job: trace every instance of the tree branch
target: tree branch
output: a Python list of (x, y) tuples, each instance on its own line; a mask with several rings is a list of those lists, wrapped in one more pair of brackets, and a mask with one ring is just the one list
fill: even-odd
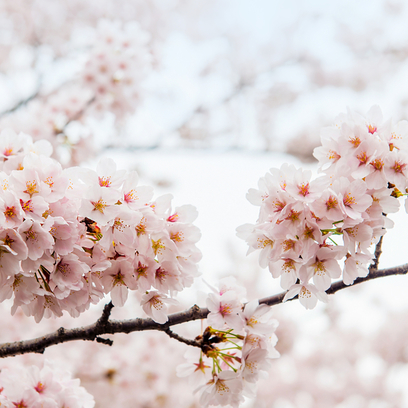
[[(338, 281), (333, 283), (330, 288), (325, 292), (328, 294), (333, 294), (342, 289), (354, 286), (363, 282), (383, 277), (395, 275), (406, 275), (408, 272), (408, 263), (400, 266), (379, 270), (371, 270), (367, 276), (362, 278), (357, 278), (351, 285), (347, 285), (342, 281)], [(261, 299), (259, 301), (260, 304), (274, 305), (281, 304), (286, 292), (277, 295)], [(295, 297), (287, 301), (292, 300), (298, 298)]]
[(12, 107), (0, 113), (0, 117), (10, 114), (16, 111), (22, 107), (22, 106), (26, 105), (32, 100), (36, 98), (39, 94), (39, 86), (38, 89), (32, 94), (26, 98), (18, 102)]
[[(153, 330), (158, 330), (166, 333), (171, 337), (186, 344), (202, 348), (202, 342), (196, 339), (192, 340), (185, 339), (177, 334), (172, 332), (169, 327), (190, 321), (206, 318), (209, 312), (208, 308), (201, 308), (196, 305), (185, 311), (169, 315), (168, 320), (165, 324), (160, 324), (155, 322), (149, 318), (143, 319), (139, 318), (128, 320), (118, 321), (109, 319), (113, 305), (110, 303), (105, 307), (101, 317), (98, 321), (86, 327), (71, 329), (65, 329), (61, 327), (57, 331), (35, 339), (10, 343), (0, 344), (0, 358), (28, 353), (43, 353), (47, 347), (58, 344), (76, 340), (82, 340), (95, 341), (111, 345), (113, 340), (101, 338), (101, 335), (120, 333), (129, 333), (138, 331)], [(408, 263), (403, 265), (391, 268), (379, 270), (375, 270), (381, 251), (381, 240), (376, 248), (376, 253), (374, 262), (367, 277), (361, 278), (357, 278), (352, 285), (347, 285), (340, 281), (333, 283), (326, 293), (331, 294), (348, 287), (354, 286), (363, 282), (383, 277), (394, 275), (404, 275), (408, 273)], [(285, 292), (266, 298), (260, 299), (259, 304), (275, 305), (281, 304), (286, 293)]]

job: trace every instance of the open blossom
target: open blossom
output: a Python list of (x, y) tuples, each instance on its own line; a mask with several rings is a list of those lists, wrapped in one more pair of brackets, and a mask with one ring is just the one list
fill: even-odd
[(320, 195), (323, 188), (325, 188), (328, 183), (327, 179), (322, 178), (316, 179), (312, 181), (311, 178), (312, 174), (311, 171), (305, 171), (301, 169), (297, 169), (293, 175), (293, 180), (287, 184), (285, 190), (296, 200), (303, 202), (312, 202), (316, 200)]
[(5, 274), (11, 276), (15, 274), (19, 273), (20, 269), (19, 261), (27, 258), (28, 252), (27, 246), (24, 241), (22, 237), (13, 229), (5, 229), (0, 232), (0, 275)]
[(212, 362), (210, 358), (205, 355), (202, 351), (197, 348), (189, 348), (186, 352), (184, 356), (188, 362), (178, 365), (176, 369), (178, 377), (187, 377), (189, 382), (192, 387), (197, 388), (201, 384), (206, 383), (212, 379)]
[(109, 158), (105, 158), (100, 160), (96, 168), (96, 172), (90, 169), (81, 169), (80, 177), (84, 182), (87, 185), (95, 187), (98, 186), (104, 188), (111, 188), (116, 190), (120, 188), (123, 183), (123, 179), (126, 173), (126, 170), (117, 170), (116, 162)]
[(228, 371), (223, 371), (217, 375), (216, 375), (206, 384), (196, 390), (200, 395), (199, 403), (204, 408), (210, 405), (230, 405), (234, 408), (237, 408), (244, 399), (241, 393), (242, 389), (242, 382), (237, 373), (235, 373)]
[(50, 278), (50, 287), (56, 295), (58, 297), (57, 293), (60, 292), (61, 298), (65, 298), (72, 291), (76, 291), (81, 289), (83, 285), (83, 282), (81, 278), (85, 273), (89, 271), (89, 267), (85, 264), (79, 262), (79, 258), (74, 254), (69, 254), (60, 258), (55, 264), (55, 268), (54, 272)]
[(314, 214), (322, 218), (326, 218), (334, 222), (337, 221), (342, 220), (344, 214), (340, 205), (341, 198), (330, 188), (323, 191), (319, 198), (312, 203), (311, 203), (310, 207)]
[(257, 349), (252, 349), (243, 354), (243, 361), (242, 378), (246, 381), (251, 383), (255, 383), (260, 377), (267, 378), (267, 372), (270, 366), (270, 361), (267, 357), (269, 352), (265, 349), (259, 348), (255, 348)]
[(6, 368), (2, 368), (0, 375), (0, 387), (1, 391), (0, 400), (1, 407), (38, 407), (47, 407), (52, 408), (73, 406), (71, 407), (93, 408), (95, 404), (93, 397), (84, 388), (80, 386), (79, 380), (73, 380), (69, 372), (60, 369), (46, 360), (44, 366), (41, 370), (36, 366), (32, 366), (25, 368), (15, 365)]
[(124, 259), (119, 258), (118, 260), (112, 262), (111, 266), (103, 271), (101, 282), (103, 285), (106, 293), (110, 293), (113, 305), (122, 307), (124, 305), (128, 296), (128, 288), (133, 290), (137, 288), (137, 282), (131, 264)]
[(2, 224), (6, 227), (11, 228), (18, 227), (22, 222), (24, 213), (19, 201), (15, 194), (9, 191), (3, 191), (0, 197), (0, 219)]
[(195, 207), (191, 205), (187, 204), (188, 205), (183, 205), (175, 208), (174, 212), (170, 211), (172, 213), (167, 217), (166, 221), (174, 223), (175, 222), (186, 222), (190, 223), (196, 220), (198, 213)]
[(24, 151), (24, 149), (30, 141), (30, 137), (21, 133), (17, 135), (15, 131), (9, 128), (5, 128), (7, 129), (2, 130), (0, 134), (0, 157), (8, 159)]
[(157, 291), (150, 291), (142, 297), (141, 305), (146, 314), (152, 318), (156, 322), (162, 324), (166, 323), (168, 319), (167, 314), (168, 307), (166, 306), (169, 304), (179, 304), (176, 300), (161, 294)]
[(278, 326), (278, 322), (274, 319), (271, 318), (271, 314), (272, 310), (269, 306), (265, 305), (259, 305), (258, 300), (254, 300), (247, 303), (244, 308), (243, 315), (245, 319), (245, 328), (249, 333), (268, 334), (274, 332)]
[(361, 180), (356, 180), (351, 182), (347, 179), (342, 177), (337, 180), (333, 183), (333, 190), (339, 193), (340, 197), (341, 197), (340, 206), (344, 215), (354, 219), (361, 218), (361, 214), (372, 204), (372, 198), (367, 193), (367, 186), (365, 182)]
[(111, 189), (98, 187), (93, 187), (82, 201), (82, 205), (80, 211), (80, 216), (87, 217), (93, 220), (98, 224), (102, 226), (107, 224), (109, 220), (115, 217), (121, 209), (116, 204), (119, 198), (117, 191)]
[(364, 277), (368, 275), (369, 270), (368, 269), (368, 265), (372, 260), (372, 256), (362, 253), (358, 252), (358, 253), (347, 254), (346, 259), (344, 263), (343, 276), (343, 280), (346, 285), (352, 284), (356, 278), (360, 277)]
[(123, 185), (122, 190), (122, 195), (121, 202), (126, 206), (132, 209), (136, 209), (141, 208), (146, 205), (150, 202), (153, 196), (153, 188), (149, 186), (138, 186), (139, 177), (136, 172), (130, 172)]
[(221, 329), (223, 328), (225, 324), (231, 327), (240, 330), (243, 326), (243, 322), (241, 314), (242, 305), (236, 294), (232, 291), (228, 291), (220, 296), (212, 293), (210, 293), (207, 299), (207, 306), (210, 311), (208, 317), (208, 321), (211, 326)]
[(314, 284), (319, 291), (325, 291), (330, 287), (332, 279), (339, 278), (341, 274), (341, 269), (337, 259), (341, 259), (344, 254), (343, 248), (331, 246), (332, 247), (323, 247), (318, 249), (313, 257), (304, 265), (299, 273), (300, 278), (304, 281), (308, 281), (312, 276)]
[(42, 226), (39, 222), (31, 220), (32, 219), (27, 219), (19, 226), (18, 231), (22, 237), (27, 246), (28, 250), (28, 257), (33, 260), (40, 258), (43, 254), (45, 250), (52, 248), (54, 242), (51, 235), (48, 233), (47, 229)]
[(304, 284), (295, 284), (290, 287), (283, 300), (284, 302), (292, 298), (297, 295), (298, 295), (300, 301), (303, 306), (307, 309), (311, 309), (315, 307), (317, 303), (317, 299), (327, 303), (328, 299), (326, 293), (317, 289), (313, 284)]
[(276, 278), (281, 277), (280, 285), (283, 289), (287, 289), (291, 286), (296, 283), (299, 278), (299, 272), (300, 268), (303, 264), (303, 260), (298, 258), (293, 259), (291, 258), (286, 258), (280, 259), (276, 261), (271, 261), (269, 264), (269, 269), (273, 277)]
[(406, 150), (403, 151), (394, 149), (385, 156), (384, 165), (384, 174), (388, 182), (396, 186), (401, 192), (405, 191), (407, 185), (408, 167), (408, 151)]

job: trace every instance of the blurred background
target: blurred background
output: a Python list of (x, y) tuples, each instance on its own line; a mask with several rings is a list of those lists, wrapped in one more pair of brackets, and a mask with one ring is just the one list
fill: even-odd
[[(137, 169), (143, 182), (155, 186), (156, 195), (172, 192), (176, 205), (194, 204), (200, 213), (197, 223), (203, 233), (199, 246), (203, 253), (200, 269), (206, 280), (214, 284), (218, 278), (233, 274), (248, 288), (248, 300), (282, 292), (267, 271), (258, 268), (256, 256), (246, 257), (246, 245), (235, 237), (235, 227), (257, 219), (257, 210), (245, 200), (245, 195), (269, 169), (288, 162), (317, 171), (312, 152), (319, 143), (320, 128), (331, 124), (336, 116), (349, 108), (364, 113), (374, 104), (380, 105), (385, 117), (398, 121), (408, 117), (408, 3), (402, 0), (313, 1), (165, 0), (0, 0), (0, 130), (9, 127), (52, 142), (55, 156), (66, 166), (75, 165), (95, 166), (100, 157), (113, 157), (120, 168)], [(276, 307), (280, 358), (274, 362), (269, 379), (259, 386), (258, 398), (246, 401), (245, 407), (269, 408), (348, 407), (386, 408), (408, 406), (407, 285), (404, 277), (391, 277), (337, 293), (328, 304), (307, 312), (296, 301)], [(45, 356), (69, 368), (95, 396), (98, 407), (196, 407), (196, 402), (185, 382), (175, 376), (175, 367), (183, 361), (184, 346), (160, 333), (136, 333), (116, 337), (113, 348), (98, 344), (73, 343), (47, 349)], [(75, 320), (65, 317), (56, 321), (44, 321), (38, 325), (18, 312), (16, 317), (9, 316), (9, 305), (3, 304), (1, 342), (25, 339), (44, 334), (60, 326), (72, 327), (93, 322), (101, 311), (97, 307)], [(385, 237), (380, 268), (406, 263), (407, 223), (403, 212), (394, 217), (396, 225)], [(203, 303), (204, 295), (195, 295), (203, 287), (200, 282), (180, 298), (185, 307)], [(123, 310), (114, 310), (114, 318), (130, 318), (140, 315), (131, 300)], [(42, 356), (26, 356), (2, 361), (2, 366), (24, 362), (41, 364)], [(200, 325), (176, 328), (190, 338), (199, 334)]]

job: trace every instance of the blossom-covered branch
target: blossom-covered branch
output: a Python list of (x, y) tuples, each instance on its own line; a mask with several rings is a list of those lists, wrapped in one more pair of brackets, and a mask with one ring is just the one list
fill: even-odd
[[(96, 322), (90, 325), (81, 328), (67, 329), (61, 328), (54, 332), (34, 339), (10, 343), (5, 343), (0, 345), (0, 356), (1, 358), (28, 353), (43, 353), (46, 348), (58, 344), (78, 340), (83, 340), (105, 342), (100, 336), (118, 333), (127, 333), (150, 330), (157, 330), (165, 332), (175, 339), (194, 346), (201, 347), (199, 342), (186, 339), (169, 331), (169, 327), (195, 320), (207, 318), (209, 312), (208, 308), (201, 308), (196, 305), (185, 311), (168, 315), (168, 321), (164, 324), (160, 324), (149, 318), (145, 319), (139, 318), (120, 321), (106, 319), (106, 314)], [(408, 263), (400, 266), (374, 271), (365, 277), (356, 279), (352, 285), (347, 285), (340, 281), (334, 283), (325, 293), (333, 294), (339, 290), (354, 286), (360, 283), (386, 276), (399, 275), (404, 275), (408, 273)], [(286, 292), (269, 297), (264, 298), (259, 300), (259, 304), (263, 304), (271, 306), (282, 303)]]
[[(321, 137), (322, 145), (314, 150), (314, 155), (319, 162), (319, 171), (322, 175), (312, 180), (312, 172), (285, 164), (279, 169), (273, 168), (259, 180), (258, 189), (250, 189), (247, 195), (249, 201), (260, 208), (259, 217), (255, 224), (244, 224), (237, 229), (237, 235), (248, 243), (249, 252), (258, 251), (260, 267), (268, 267), (274, 278), (280, 278), (281, 287), (287, 291), (284, 300), (297, 296), (303, 306), (309, 309), (315, 307), (318, 301), (327, 302), (327, 292), (335, 280), (341, 277), (345, 286), (349, 285), (359, 278), (363, 278), (378, 267), (381, 244), (377, 248), (377, 253), (372, 253), (372, 248), (394, 223), (385, 215), (399, 211), (401, 197), (407, 197), (408, 177), (408, 121), (403, 121), (393, 124), (391, 120), (384, 121), (380, 108), (374, 105), (365, 116), (350, 111), (335, 118), (335, 125), (322, 130)], [(372, 267), (367, 266), (374, 260)]]
[[(62, 327), (55, 332), (36, 339), (0, 345), (0, 357), (33, 352), (41, 353), (49, 346), (75, 340), (87, 340), (112, 345), (114, 341), (105, 335), (151, 330), (163, 331), (172, 338), (191, 346), (196, 353), (179, 373), (185, 377), (199, 370), (198, 387), (202, 407), (216, 404), (238, 406), (246, 395), (253, 395), (260, 374), (279, 353), (275, 350), (277, 321), (271, 317), (271, 306), (296, 298), (307, 308), (313, 308), (319, 300), (327, 302), (327, 295), (347, 287), (379, 277), (407, 273), (408, 265), (378, 271), (383, 236), (392, 223), (385, 215), (399, 210), (399, 198), (408, 193), (408, 122), (383, 123), (380, 109), (374, 106), (366, 117), (349, 113), (340, 117), (335, 127), (326, 130), (322, 138), (323, 146), (315, 151), (324, 175), (312, 181), (311, 173), (285, 165), (268, 173), (259, 181), (259, 190), (249, 190), (248, 199), (261, 208), (257, 223), (238, 227), (238, 235), (247, 241), (250, 251), (260, 251), (260, 265), (268, 268), (274, 278), (281, 277), (281, 287), (287, 291), (265, 299), (247, 301), (245, 289), (232, 277), (223, 279), (217, 287), (212, 287), (207, 299), (207, 309), (194, 306), (189, 310), (168, 316), (167, 305), (178, 303), (174, 296), (192, 284), (198, 273), (197, 263), (202, 256), (196, 245), (201, 233), (192, 223), (198, 214), (191, 204), (172, 209), (170, 194), (152, 200), (153, 192), (149, 186), (139, 186), (137, 173), (118, 169), (111, 159), (101, 160), (95, 170), (72, 168), (62, 169), (61, 165), (49, 157), (52, 151), (51, 143), (44, 141), (33, 142), (29, 135), (15, 134), (10, 128), (0, 134), (0, 154), (4, 159), (0, 171), (0, 223), (4, 226), (0, 233), (0, 301), (13, 298), (12, 315), (18, 307), (38, 322), (44, 317), (61, 316), (65, 310), (75, 317), (109, 294), (112, 300), (105, 308), (100, 319), (89, 326), (67, 330)], [(138, 291), (141, 309), (150, 317), (120, 321), (110, 320), (111, 307), (125, 305), (129, 291)], [(191, 341), (170, 330), (174, 325), (206, 318), (208, 326)]]

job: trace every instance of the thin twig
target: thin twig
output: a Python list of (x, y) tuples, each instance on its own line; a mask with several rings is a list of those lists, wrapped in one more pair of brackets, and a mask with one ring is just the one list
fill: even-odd
[(378, 270), (379, 260), (382, 253), (382, 248), (383, 236), (381, 236), (375, 248), (374, 257), (373, 263), (370, 265), (369, 270), (370, 274), (372, 271), (376, 271)]
[(175, 333), (169, 328), (162, 330), (170, 337), (188, 345), (197, 347), (201, 347), (202, 346), (201, 343), (195, 340), (193, 340), (187, 339)]
[(101, 324), (105, 324), (107, 322), (108, 322), (111, 312), (114, 306), (112, 302), (112, 301), (105, 305), (103, 310), (102, 315), (99, 320), (100, 325)]

